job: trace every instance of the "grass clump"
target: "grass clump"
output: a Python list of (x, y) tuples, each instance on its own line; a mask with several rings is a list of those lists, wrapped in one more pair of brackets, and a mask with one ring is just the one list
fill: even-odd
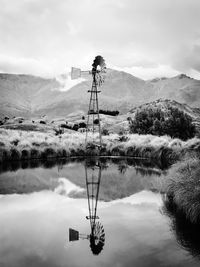
[(168, 199), (170, 203), (176, 207), (177, 212), (181, 212), (185, 214), (186, 218), (190, 220), (193, 223), (200, 223), (200, 158), (195, 155), (188, 155), (183, 161), (178, 163), (174, 165), (169, 173), (169, 178), (167, 182), (167, 191), (166, 189)]

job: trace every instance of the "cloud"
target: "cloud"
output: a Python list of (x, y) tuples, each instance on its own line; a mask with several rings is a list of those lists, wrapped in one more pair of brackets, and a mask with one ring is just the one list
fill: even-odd
[(68, 73), (64, 75), (60, 75), (56, 76), (56, 80), (60, 83), (61, 87), (56, 89), (57, 90), (62, 91), (64, 91), (62, 92), (67, 91), (78, 84), (83, 82), (84, 81), (86, 80), (83, 78), (71, 79), (71, 75), (72, 74)]
[[(133, 75), (134, 76), (143, 78), (144, 80), (148, 80), (153, 78), (151, 77), (171, 77), (175, 76), (179, 74), (179, 72), (167, 65), (157, 65), (159, 66), (147, 67), (140, 66), (126, 67), (120, 68), (116, 66), (115, 66), (112, 68), (120, 71), (124, 71)], [(192, 73), (190, 74), (194, 74), (197, 79), (198, 77), (197, 73)]]
[[(14, 70), (11, 66), (10, 71), (24, 72), (30, 70), (35, 74), (36, 68), (32, 68), (31, 61), (37, 62), (39, 66), (37, 73), (41, 69), (41, 74), (48, 73), (53, 74), (63, 72), (72, 66), (84, 68), (90, 68), (94, 57), (98, 54), (102, 54), (108, 64), (124, 68), (140, 69), (140, 77), (156, 76), (157, 70), (165, 68), (159, 66), (166, 66), (166, 75), (170, 75), (172, 71), (194, 73), (198, 76), (200, 61), (199, 53), (200, 39), (200, 18), (199, 14), (200, 6), (200, 0), (151, 0), (147, 1), (143, 0), (103, 0), (99, 1), (85, 0), (33, 0), (23, 0), (19, 1), (5, 0), (0, 0), (1, 7), (0, 14), (0, 51), (4, 56), (19, 59), (19, 68), (17, 68), (17, 61)], [(21, 58), (30, 63), (22, 67)]]
[(10, 57), (8, 56), (0, 55), (0, 72), (9, 73), (19, 73), (40, 75), (44, 76), (48, 76), (52, 75), (53, 69), (44, 62), (37, 60), (33, 58)]

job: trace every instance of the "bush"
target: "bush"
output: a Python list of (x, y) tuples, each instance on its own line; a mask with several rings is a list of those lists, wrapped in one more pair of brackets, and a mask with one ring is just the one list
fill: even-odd
[(127, 142), (129, 140), (128, 136), (122, 135), (120, 135), (118, 140), (120, 141), (118, 142)]
[(102, 131), (102, 135), (106, 136), (110, 134), (109, 133), (108, 129), (103, 129)]
[(99, 124), (99, 119), (95, 119), (94, 122), (94, 124), (97, 124), (95, 125)]
[(79, 125), (78, 124), (74, 124), (72, 128), (74, 131), (78, 131), (79, 127)]
[(72, 129), (72, 127), (71, 127), (66, 124), (61, 124), (60, 127), (63, 128)]
[(80, 122), (79, 124), (79, 128), (86, 128), (86, 123), (84, 122)]
[(169, 107), (167, 112), (165, 112), (160, 109), (155, 110), (148, 108), (137, 111), (135, 115), (135, 119), (130, 123), (130, 129), (131, 133), (146, 134), (159, 135), (157, 136), (164, 135), (168, 135), (174, 138), (179, 138), (183, 140), (186, 140), (195, 136), (195, 127), (192, 122), (192, 118), (187, 114), (183, 112), (176, 108)]
[(19, 139), (15, 139), (10, 142), (12, 145), (17, 146), (19, 142)]
[(108, 110), (101, 110), (100, 108), (99, 113), (101, 114), (110, 115), (111, 116), (115, 116), (119, 115), (119, 111), (118, 110), (114, 111)]

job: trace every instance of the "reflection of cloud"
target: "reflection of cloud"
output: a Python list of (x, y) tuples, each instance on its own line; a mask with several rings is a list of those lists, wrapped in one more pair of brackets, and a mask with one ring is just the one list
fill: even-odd
[(115, 200), (108, 202), (100, 202), (99, 205), (100, 207), (105, 208), (109, 207), (113, 205), (120, 204), (140, 205), (144, 204), (147, 205), (155, 204), (159, 206), (161, 205), (161, 196), (160, 194), (156, 194), (150, 191), (144, 191), (146, 190), (142, 191), (141, 191), (132, 195), (131, 196), (120, 199)]
[(0, 258), (1, 266), (18, 267), (37, 266), (72, 266), (73, 255), (73, 251), (70, 253), (71, 257), (67, 259), (67, 265), (66, 264), (66, 255), (67, 251), (64, 248), (68, 234), (68, 228), (73, 226), (78, 229), (82, 229), (82, 227), (89, 227), (88, 222), (84, 219), (84, 215), (82, 212), (82, 206), (86, 206), (88, 202), (81, 200), (74, 200), (46, 191), (29, 194), (22, 194), (4, 195), (0, 200), (0, 208), (1, 212), (0, 225), (1, 230), (0, 235), (0, 240), (4, 240), (0, 245)]
[[(70, 199), (51, 192), (44, 191), (38, 193), (18, 195), (6, 195), (0, 198), (0, 208), (1, 212), (0, 225), (0, 240), (2, 241), (0, 247), (0, 261), (2, 266), (16, 267), (39, 266), (76, 266), (101, 267), (108, 266), (108, 262), (112, 266), (187, 266), (188, 260), (188, 254), (181, 250), (172, 236), (169, 230), (168, 220), (158, 212), (157, 205), (122, 205), (118, 204), (114, 206), (110, 206), (106, 209), (100, 209), (98, 214), (105, 229), (106, 237), (106, 245), (102, 257), (91, 257), (91, 253), (88, 241), (82, 240), (75, 242), (67, 243), (67, 249), (64, 248), (68, 239), (68, 231), (69, 227), (76, 229), (81, 233), (86, 234), (90, 233), (89, 222), (85, 218), (89, 211), (83, 212), (83, 208), (87, 207), (87, 200), (79, 199)], [(191, 267), (194, 262), (190, 259)]]
[(55, 188), (54, 192), (62, 195), (69, 196), (70, 194), (77, 193), (85, 191), (86, 190), (82, 188), (69, 181), (68, 179), (64, 178), (59, 178), (58, 181), (59, 185)]

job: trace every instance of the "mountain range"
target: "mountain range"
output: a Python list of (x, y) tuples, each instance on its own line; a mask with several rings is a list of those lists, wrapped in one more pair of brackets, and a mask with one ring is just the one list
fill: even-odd
[[(4, 74), (0, 74), (0, 116), (23, 116), (28, 118), (39, 117), (46, 115), (52, 118), (68, 115), (75, 112), (86, 112), (88, 108), (89, 96), (87, 92), (91, 87), (91, 77), (87, 75), (73, 86), (68, 89), (66, 85), (69, 80), (66, 76), (62, 75), (62, 80), (54, 78), (43, 78), (30, 75)], [(138, 78), (132, 75), (122, 71), (108, 69), (105, 82), (101, 88), (101, 92), (99, 95), (99, 104), (101, 109), (119, 110), (121, 114), (125, 114), (135, 107), (160, 98), (174, 100), (197, 108), (200, 107), (200, 80), (196, 80), (183, 74), (170, 78), (159, 78), (147, 81)]]

